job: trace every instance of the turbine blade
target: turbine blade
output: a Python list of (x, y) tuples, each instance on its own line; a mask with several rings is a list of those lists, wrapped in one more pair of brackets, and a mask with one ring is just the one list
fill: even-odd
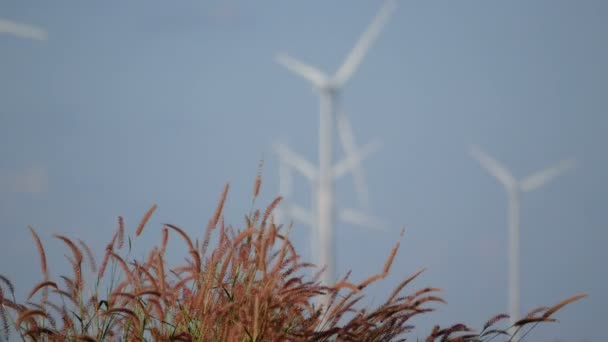
[(4, 33), (13, 35), (22, 38), (44, 41), (48, 39), (48, 33), (44, 30), (40, 28), (30, 25), (18, 23), (10, 20), (4, 19), (0, 19), (0, 34)]
[(273, 210), (273, 218), (275, 223), (278, 224), (289, 225), (292, 220), (298, 221), (304, 224), (308, 225), (313, 226), (313, 217), (311, 213), (307, 210), (297, 205), (290, 203), (286, 202), (282, 202), (279, 206)]
[(353, 209), (348, 208), (344, 208), (339, 211), (339, 218), (344, 221), (348, 223), (370, 229), (382, 231), (386, 231), (386, 225), (380, 220), (376, 218), (362, 213)]
[(540, 187), (558, 176), (568, 170), (576, 166), (576, 162), (573, 158), (564, 160), (553, 166), (533, 174), (525, 178), (521, 183), (521, 187), (522, 191), (531, 191), (536, 189)]
[(387, 0), (383, 5), (367, 29), (362, 35), (349, 54), (344, 62), (335, 74), (334, 79), (337, 85), (343, 85), (354, 73), (364, 58), (367, 52), (376, 39), (388, 20), (390, 15), (394, 10), (396, 6), (396, 0)]
[(282, 53), (277, 55), (276, 61), (292, 72), (312, 82), (315, 86), (320, 87), (327, 83), (328, 78), (325, 74), (318, 69), (312, 66), (303, 63), (293, 58), (286, 54)]
[(345, 152), (349, 153), (356, 154), (357, 152), (353, 129), (346, 115), (341, 113), (336, 117), (337, 123), (337, 127), (339, 138), (345, 150)]
[(360, 150), (358, 154), (348, 156), (337, 163), (333, 168), (332, 172), (335, 179), (339, 178), (343, 176), (343, 175), (357, 167), (360, 162), (379, 149), (381, 145), (380, 141), (376, 140), (372, 142), (367, 144), (362, 148)]
[(286, 216), (282, 207), (286, 204), (282, 203), (272, 211), (272, 218), (273, 222), (277, 225), (282, 224), (286, 226), (287, 225), (284, 221)]
[(292, 151), (286, 146), (282, 144), (275, 144), (275, 150), (278, 154), (280, 159), (285, 163), (298, 171), (303, 175), (310, 180), (315, 180), (317, 171), (315, 167), (309, 162)]
[(310, 212), (307, 210), (299, 206), (295, 205), (290, 205), (288, 211), (289, 215), (292, 217), (296, 220), (308, 225), (313, 225), (313, 218)]
[(355, 188), (360, 204), (366, 209), (369, 205), (369, 194), (365, 179), (365, 175), (361, 163), (362, 159), (359, 157), (352, 127), (346, 115), (342, 113), (337, 116), (337, 127), (338, 135), (347, 157), (351, 156), (359, 161), (353, 165), (352, 174)]
[(499, 162), (492, 158), (488, 155), (480, 148), (475, 145), (471, 147), (471, 155), (485, 168), (507, 188), (511, 188), (517, 185), (517, 182), (507, 169), (500, 164)]
[(291, 169), (284, 160), (279, 160), (279, 195), (280, 195), (286, 198), (292, 195), (292, 191), (292, 184), (293, 186)]

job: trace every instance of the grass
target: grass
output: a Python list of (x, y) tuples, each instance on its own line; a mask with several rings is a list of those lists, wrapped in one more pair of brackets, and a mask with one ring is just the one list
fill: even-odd
[[(396, 242), (380, 272), (359, 283), (350, 282), (349, 273), (333, 286), (323, 287), (318, 280), (321, 273), (313, 264), (301, 260), (289, 237), (290, 227), (275, 225), (270, 215), (282, 199), (278, 197), (263, 210), (251, 210), (245, 217), (245, 226), (237, 230), (225, 224), (222, 213), (229, 189), (226, 185), (201, 241), (194, 240), (178, 227), (171, 224), (163, 224), (161, 241), (147, 253), (148, 257), (142, 260), (129, 257), (134, 240), (128, 237), (125, 244), (126, 227), (120, 216), (117, 229), (106, 247), (99, 265), (87, 243), (60, 235), (53, 236), (63, 242), (71, 255), (66, 256), (73, 273), (52, 279), (49, 274), (44, 246), (36, 231), (29, 227), (40, 257), (42, 281), (34, 285), (25, 301), (17, 301), (11, 281), (0, 274), (0, 340), (8, 340), (11, 331), (25, 341), (316, 341), (380, 341), (405, 340), (414, 327), (411, 323), (413, 317), (435, 310), (433, 304), (444, 303), (437, 288), (430, 287), (414, 290), (405, 296), (404, 291), (423, 271), (417, 271), (397, 285), (383, 303), (375, 307), (359, 306), (368, 285), (386, 278), (401, 243)], [(461, 323), (443, 328), (436, 325), (425, 341), (513, 341), (506, 327), (497, 327), (509, 317), (502, 314), (490, 318), (478, 332)], [(520, 336), (525, 337), (538, 323), (555, 322), (554, 314), (565, 306), (586, 296), (582, 294), (567, 299), (553, 306), (534, 310), (514, 324)], [(170, 269), (165, 262), (169, 237), (182, 240), (186, 257), (184, 263)], [(149, 219), (157, 208), (155, 204), (145, 214), (134, 232), (135, 238), (143, 234)], [(318, 296), (329, 296), (328, 308), (314, 307)], [(262, 181), (259, 173), (254, 184), (253, 204), (258, 196)], [(91, 283), (82, 274), (86, 268), (96, 275)], [(312, 268), (316, 273), (312, 276), (304, 275)], [(213, 237), (216, 242), (209, 248)]]

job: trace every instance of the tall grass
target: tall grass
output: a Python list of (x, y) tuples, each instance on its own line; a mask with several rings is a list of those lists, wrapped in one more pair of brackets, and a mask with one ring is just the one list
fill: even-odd
[[(50, 277), (43, 243), (34, 229), (29, 227), (39, 254), (43, 279), (32, 288), (24, 302), (15, 298), (13, 283), (0, 274), (0, 339), (8, 340), (11, 332), (23, 340), (42, 341), (321, 341), (389, 341), (406, 338), (413, 329), (411, 318), (434, 310), (433, 304), (444, 303), (437, 288), (427, 287), (403, 295), (404, 289), (423, 272), (417, 271), (397, 285), (382, 304), (375, 307), (363, 307), (359, 305), (368, 286), (386, 277), (399, 248), (399, 240), (395, 243), (380, 272), (359, 283), (351, 282), (348, 272), (335, 286), (325, 287), (318, 282), (321, 271), (301, 259), (289, 238), (290, 227), (275, 225), (271, 214), (281, 200), (279, 196), (262, 211), (252, 209), (245, 217), (245, 226), (237, 230), (225, 224), (222, 212), (230, 188), (226, 185), (201, 241), (192, 239), (180, 228), (171, 224), (163, 224), (161, 241), (149, 251), (143, 260), (129, 258), (132, 240), (125, 246), (126, 228), (122, 219), (106, 247), (99, 264), (86, 242), (59, 235), (53, 235), (65, 244), (72, 273), (54, 279)], [(496, 327), (509, 316), (502, 314), (492, 318), (477, 332), (461, 323), (443, 328), (436, 325), (425, 341), (491, 341), (498, 337), (511, 341), (507, 328)], [(567, 299), (551, 307), (536, 309), (515, 324), (521, 336), (526, 336), (536, 324), (555, 321), (553, 315), (564, 306), (585, 296), (579, 295)], [(165, 262), (168, 238), (179, 238), (183, 244), (184, 263), (170, 269)], [(147, 222), (156, 209), (155, 204), (145, 214), (135, 230), (135, 238), (144, 233)], [(316, 296), (328, 295), (330, 300), (327, 308), (314, 307)], [(258, 174), (254, 185), (253, 204), (259, 194), (262, 177)], [(87, 280), (82, 274), (88, 268), (96, 277)], [(312, 268), (316, 273), (308, 277), (305, 271)], [(216, 242), (209, 248), (212, 238)]]

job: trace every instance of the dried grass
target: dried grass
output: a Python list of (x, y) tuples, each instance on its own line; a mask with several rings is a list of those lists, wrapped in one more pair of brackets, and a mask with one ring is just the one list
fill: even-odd
[[(146, 212), (136, 230), (135, 235), (136, 237), (140, 235), (142, 232), (146, 224), (151, 216), (157, 208), (157, 204), (153, 204), (151, 208)], [(120, 241), (124, 239), (121, 238), (123, 230), (122, 225), (122, 224), (118, 227), (120, 227), (119, 234), (119, 248), (120, 250), (121, 245)], [(122, 220), (119, 221), (122, 222)]]
[[(223, 211), (229, 189), (228, 183), (224, 188), (217, 206), (206, 228), (200, 248), (184, 230), (174, 225), (163, 224), (160, 244), (152, 248), (144, 260), (129, 259), (128, 253), (121, 255), (126, 228), (122, 216), (110, 242), (106, 245), (98, 273), (93, 251), (79, 239), (80, 248), (68, 237), (56, 235), (70, 250), (73, 258), (68, 258), (73, 270), (72, 276), (61, 275), (62, 283), (50, 279), (42, 243), (34, 229), (29, 227), (40, 255), (41, 269), (45, 279), (34, 286), (27, 299), (32, 300), (39, 291), (52, 289), (49, 299), (43, 296), (38, 302), (18, 303), (14, 297), (14, 286), (8, 279), (0, 274), (0, 322), (3, 329), (2, 337), (8, 339), (9, 325), (24, 339), (63, 341), (94, 341), (111, 340), (150, 341), (389, 341), (403, 337), (412, 330), (411, 319), (415, 316), (433, 311), (432, 305), (445, 302), (436, 294), (440, 289), (428, 287), (403, 295), (402, 291), (424, 271), (417, 271), (399, 283), (384, 302), (376, 307), (364, 307), (360, 304), (369, 285), (385, 278), (389, 273), (400, 246), (400, 239), (392, 248), (380, 272), (360, 282), (352, 282), (349, 271), (335, 286), (320, 286), (319, 277), (322, 271), (301, 259), (289, 238), (289, 227), (278, 226), (269, 218), (281, 199), (276, 197), (264, 210), (251, 210), (241, 231), (224, 224)], [(461, 323), (444, 328), (436, 327), (425, 341), (486, 341), (498, 336), (508, 336), (506, 330), (493, 327), (509, 316), (498, 315), (488, 320), (479, 334)], [(579, 295), (567, 299), (549, 308), (537, 309), (516, 324), (519, 328), (556, 320), (551, 316), (565, 306), (584, 297)], [(183, 239), (185, 262), (172, 268), (165, 264), (167, 242), (171, 233), (175, 233)], [(83, 250), (93, 274), (97, 274), (96, 286), (86, 288), (82, 273)], [(153, 205), (145, 214), (133, 233), (139, 237), (157, 206)], [(329, 296), (329, 305), (326, 311), (312, 305), (319, 296)], [(254, 184), (254, 200), (260, 194), (262, 162)], [(217, 237), (213, 250), (206, 251), (215, 232)], [(109, 289), (99, 289), (102, 279), (109, 280)], [(311, 277), (306, 275), (309, 269), (317, 272)]]
[(40, 264), (42, 272), (44, 276), (44, 279), (48, 279), (49, 277), (47, 262), (46, 256), (43, 245), (38, 235), (34, 229), (33, 227), (29, 226), (28, 227), (35, 241), (36, 245), (40, 258)]

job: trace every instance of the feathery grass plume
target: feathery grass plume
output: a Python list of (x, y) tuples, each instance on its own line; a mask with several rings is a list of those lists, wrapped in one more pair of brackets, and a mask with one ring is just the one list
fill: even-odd
[[(10, 280), (6, 277), (0, 274), (0, 282), (4, 283), (4, 285), (8, 288), (10, 293), (13, 298), (13, 300), (15, 300), (14, 291), (14, 286)], [(0, 289), (1, 291), (1, 287), (0, 285)], [(3, 291), (2, 293), (4, 293)], [(4, 299), (4, 296), (3, 297)]]
[(582, 294), (576, 295), (566, 299), (551, 307), (545, 311), (545, 312), (542, 317), (546, 318), (550, 317), (556, 312), (564, 307), (569, 304), (579, 300), (588, 296), (585, 292)]
[(75, 258), (74, 262), (78, 263), (82, 261), (83, 257), (82, 253), (78, 247), (72, 242), (72, 240), (62, 235), (56, 234), (52, 235), (58, 239), (62, 240), (65, 244), (67, 244), (70, 249), (72, 252)]
[(0, 288), (0, 324), (2, 328), (2, 335), (1, 335), (4, 339), (4, 340), (8, 341), (9, 335), (9, 324), (8, 320), (7, 313), (4, 307), (4, 294), (1, 286)]
[(28, 300), (32, 298), (40, 289), (48, 287), (52, 287), (56, 289), (58, 289), (58, 287), (56, 283), (52, 281), (43, 281), (34, 286), (34, 287), (30, 292), (27, 298), (28, 298)]
[(38, 235), (32, 226), (28, 226), (29, 229), (35, 241), (36, 245), (40, 258), (40, 264), (43, 275), (45, 280), (49, 279), (49, 274), (47, 265), (47, 261), (46, 256), (43, 245)]
[(41, 335), (58, 336), (57, 332), (51, 329), (42, 327), (36, 327), (26, 331), (23, 335), (25, 336), (29, 336), (35, 339), (36, 341), (36, 337), (40, 337)]
[(556, 320), (552, 318), (544, 317), (529, 317), (518, 320), (513, 325), (516, 327), (522, 326), (530, 323), (541, 322), (555, 322)]
[[(514, 336), (528, 324), (535, 323), (519, 338), (522, 339), (530, 333), (539, 323), (550, 322), (556, 322), (557, 320), (551, 317), (553, 314), (569, 304), (570, 304), (588, 296), (585, 292), (582, 294), (576, 295), (568, 298), (562, 301), (551, 307), (547, 308), (542, 307), (534, 310), (527, 314), (525, 318), (516, 322), (514, 325), (517, 329), (514, 334)], [(542, 313), (539, 317), (534, 315)]]
[[(302, 259), (289, 237), (291, 226), (274, 225), (271, 213), (280, 200), (279, 196), (263, 210), (250, 208), (244, 226), (237, 229), (225, 224), (222, 213), (229, 188), (227, 183), (200, 244), (179, 227), (169, 224), (163, 225), (161, 241), (145, 253), (143, 259), (132, 257), (130, 251), (120, 252), (124, 240), (124, 224), (121, 220), (105, 250), (95, 284), (84, 281), (80, 267), (85, 252), (94, 273), (95, 266), (91, 251), (84, 242), (58, 235), (72, 255), (68, 258), (74, 269), (74, 276), (58, 276), (63, 280), (47, 279), (35, 285), (23, 304), (15, 299), (13, 284), (0, 274), (0, 322), (7, 341), (11, 325), (22, 339), (63, 341), (144, 340), (173, 341), (351, 341), (390, 341), (405, 337), (414, 328), (410, 323), (413, 317), (435, 311), (430, 305), (446, 302), (437, 294), (439, 288), (427, 287), (403, 293), (424, 270), (417, 271), (397, 284), (384, 302), (374, 307), (361, 305), (370, 284), (386, 278), (396, 257), (404, 230), (391, 250), (380, 272), (359, 282), (352, 282), (350, 271), (334, 286), (322, 286), (318, 279), (323, 271)], [(477, 334), (461, 323), (433, 330), (426, 341), (486, 341), (500, 335), (509, 336), (505, 331), (493, 326), (505, 316), (498, 315), (486, 322), (481, 333)], [(580, 294), (550, 308), (535, 311), (519, 323), (531, 329), (538, 323), (554, 320), (551, 315), (565, 306), (581, 298)], [(180, 235), (186, 245), (176, 251), (185, 261), (172, 267), (166, 264), (168, 235), (172, 231)], [(144, 216), (135, 233), (138, 237), (157, 205), (153, 205)], [(318, 296), (330, 296), (327, 311), (314, 306)], [(259, 196), (261, 184), (261, 165), (254, 187), (254, 196)], [(36, 293), (51, 289), (49, 298), (40, 300)], [(39, 251), (42, 245), (32, 229)]]
[[(417, 277), (427, 269), (424, 268), (420, 270), (411, 275), (401, 282), (393, 291), (387, 300), (387, 304), (394, 301), (402, 290), (406, 286)], [(440, 290), (438, 289), (431, 289), (434, 290)]]
[(261, 226), (264, 227), (266, 226), (266, 223), (268, 219), (272, 213), (280, 203), (281, 202), (283, 198), (281, 196), (277, 196), (266, 209), (263, 216)]
[(94, 255), (89, 247), (83, 240), (79, 239), (78, 240), (78, 241), (80, 245), (86, 254), (89, 265), (92, 272), (95, 273), (97, 272), (97, 267)]
[(123, 272), (126, 276), (127, 277), (126, 281), (128, 281), (134, 286), (138, 284), (138, 280), (134, 277), (133, 273), (130, 269), (127, 264), (122, 257), (117, 254), (111, 251), (110, 256), (112, 257), (117, 261)]
[(262, 182), (262, 174), (264, 163), (263, 159), (262, 158), (259, 162), (258, 168), (258, 172), (255, 179), (253, 195), (253, 199), (257, 198), (259, 194)]
[[(229, 183), (226, 183), (223, 191), (219, 200), (215, 211), (206, 228), (204, 238), (201, 247), (201, 256), (206, 254), (211, 235), (213, 231), (216, 227), (222, 216), (223, 210), (227, 197), (229, 190)], [(190, 248), (191, 250), (194, 248)]]
[[(3, 305), (0, 305), (0, 327), (1, 327), (0, 331), (0, 335), (3, 339), (8, 341), (9, 335), (9, 331), (10, 327), (9, 325), (7, 313)], [(4, 300), (3, 299), (0, 293), (0, 300)]]
[(495, 324), (500, 321), (509, 318), (509, 315), (505, 314), (498, 314), (488, 320), (484, 325), (482, 329), (482, 333), (486, 331), (487, 329)]
[(102, 279), (105, 274), (106, 267), (110, 257), (110, 253), (114, 251), (114, 245), (120, 234), (120, 225), (119, 225), (113, 235), (111, 240), (106, 246), (104, 256), (97, 276), (98, 280)]
[(24, 321), (29, 321), (32, 326), (37, 326), (36, 321), (32, 318), (35, 316), (39, 316), (43, 318), (47, 318), (47, 314), (43, 311), (38, 309), (32, 309), (21, 312), (17, 318), (15, 325), (18, 327), (20, 327)]
[(404, 234), (406, 228), (403, 228), (400, 235), (399, 239), (393, 247), (385, 264), (382, 272), (374, 275), (368, 278), (358, 285), (359, 290), (366, 288), (370, 284), (386, 277), (389, 272), (395, 256), (400, 246), (400, 241)]
[(385, 264), (383, 272), (387, 274), (389, 274), (388, 273), (393, 262), (395, 256), (400, 246), (400, 244), (405, 232), (405, 226), (401, 231), (399, 239), (393, 247), (389, 256)]
[(111, 245), (108, 245), (106, 248), (106, 252), (104, 255), (104, 257), (101, 264), (98, 275), (98, 279), (100, 279), (104, 276), (108, 261), (109, 261), (110, 253), (112, 253), (112, 249)]
[[(46, 256), (44, 248), (42, 243), (38, 235), (32, 226), (28, 226), (29, 229), (35, 241), (36, 245), (40, 258), (40, 262), (41, 270), (43, 274), (45, 280), (49, 281), (49, 275)], [(46, 300), (48, 297), (48, 289), (45, 287), (43, 291), (43, 300)]]
[(216, 227), (222, 213), (225, 202), (226, 201), (229, 189), (229, 183), (226, 183), (225, 185), (216, 209), (213, 216), (208, 225), (209, 228), (214, 228)]
[(78, 298), (75, 296), (79, 294), (72, 290), (67, 290), (69, 291), (59, 289), (57, 290), (53, 290), (52, 292), (60, 296), (61, 300), (64, 301), (64, 299), (68, 299), (74, 306), (76, 306), (80, 303), (78, 303)]
[(156, 270), (158, 278), (160, 281), (159, 290), (160, 288), (160, 293), (163, 293), (165, 290), (165, 278), (164, 263), (162, 258), (162, 254), (163, 253), (159, 252), (156, 257), (157, 263), (157, 268)]
[(543, 313), (549, 309), (548, 307), (541, 307), (534, 309), (527, 313), (525, 317), (533, 317), (538, 314), (541, 313)]
[(175, 231), (181, 236), (188, 246), (188, 250), (192, 250), (195, 249), (191, 239), (190, 238), (182, 229), (174, 225), (170, 224), (163, 224), (167, 227), (170, 228)]
[(247, 219), (247, 227), (250, 227), (254, 225), (259, 221), (261, 213), (259, 209), (256, 209), (253, 213), (252, 218), (246, 217)]
[[(118, 228), (117, 233), (118, 245), (118, 249), (122, 249), (122, 248), (124, 244), (124, 237), (125, 231), (124, 220), (122, 216), (118, 216)], [(145, 222), (140, 226), (142, 226), (141, 230), (145, 224)], [(145, 219), (146, 221), (149, 219)], [(155, 204), (154, 207), (155, 209)]]
[(168, 241), (168, 229), (165, 227), (163, 227), (162, 233), (161, 252), (163, 254), (165, 253)]
[(83, 255), (79, 248), (68, 238), (62, 235), (55, 234), (54, 237), (61, 240), (69, 247), (72, 252), (74, 256), (74, 260), (71, 260), (72, 267), (74, 275), (74, 292), (76, 293), (83, 289), (82, 267)]
[(143, 217), (138, 226), (135, 233), (136, 236), (139, 236), (142, 232), (146, 224), (150, 218), (151, 216), (157, 208), (157, 204), (153, 204)]
[(134, 325), (138, 328), (134, 330), (139, 330), (140, 320), (136, 313), (135, 312), (129, 309), (125, 308), (113, 308), (108, 310), (103, 314), (108, 315), (115, 315), (117, 314), (123, 317), (128, 317), (129, 319), (128, 321), (134, 324)]
[[(144, 282), (144, 284), (147, 279), (149, 282), (149, 286), (151, 286), (151, 289), (159, 289), (160, 287), (158, 284), (157, 280), (152, 274), (149, 269), (143, 266), (136, 262), (133, 262), (134, 268), (133, 272), (134, 271), (139, 272), (140, 276), (143, 274), (146, 277), (141, 281)], [(160, 278), (159, 276), (159, 280), (164, 280)], [(142, 291), (145, 292), (145, 290)]]

